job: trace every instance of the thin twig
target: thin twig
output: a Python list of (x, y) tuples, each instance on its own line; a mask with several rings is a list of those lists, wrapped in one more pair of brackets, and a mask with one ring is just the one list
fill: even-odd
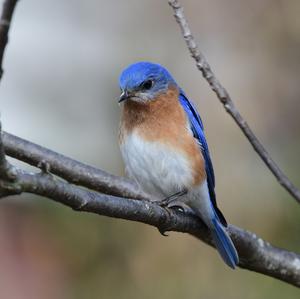
[(300, 190), (296, 188), (271, 157), (264, 147), (260, 142), (244, 119), (236, 108), (230, 96), (225, 88), (224, 88), (216, 77), (202, 52), (199, 49), (190, 29), (186, 18), (183, 12), (183, 9), (178, 0), (168, 0), (169, 4), (173, 9), (175, 18), (181, 29), (184, 39), (192, 57), (193, 57), (196, 62), (197, 68), (201, 71), (203, 76), (207, 81), (212, 89), (214, 91), (226, 110), (232, 117), (252, 145), (254, 149), (264, 162), (277, 179), (280, 184), (295, 198), (298, 203), (300, 203)]
[[(0, 197), (6, 196), (12, 194), (16, 194), (20, 192), (20, 189), (15, 184), (16, 177), (17, 173), (15, 168), (6, 160), (4, 148), (1, 137), (0, 140)], [(1, 80), (3, 73), (2, 63), (5, 49), (8, 41), (8, 34), (12, 17), (17, 1), (18, 0), (6, 0), (3, 2), (2, 13), (0, 19), (0, 80)], [(0, 125), (0, 133), (1, 131), (1, 123)]]
[(0, 20), (0, 79), (2, 78), (3, 72), (2, 64), (5, 48), (8, 41), (8, 32), (9, 30), (12, 17), (16, 4), (18, 0), (5, 0), (3, 4), (2, 13)]
[[(15, 184), (17, 177), (17, 172), (14, 166), (13, 166), (6, 160), (2, 138), (0, 138), (0, 198), (3, 197), (13, 194), (17, 194), (20, 193), (20, 188)], [(0, 124), (0, 133), (1, 131), (1, 122)]]

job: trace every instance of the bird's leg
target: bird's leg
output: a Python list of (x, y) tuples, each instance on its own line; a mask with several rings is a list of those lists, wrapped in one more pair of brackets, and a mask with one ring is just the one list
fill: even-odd
[(167, 197), (161, 201), (159, 203), (160, 206), (169, 209), (174, 208), (178, 208), (185, 213), (190, 213), (194, 214), (193, 210), (185, 203), (185, 201), (180, 199), (180, 198), (188, 193), (188, 189), (184, 189), (172, 195)]
[(159, 202), (159, 205), (163, 207), (170, 207), (169, 205), (178, 200), (178, 198), (182, 196), (187, 194), (187, 189), (184, 189), (180, 191), (165, 198)]
[(184, 189), (166, 198), (159, 202), (159, 205), (163, 207), (168, 209), (171, 208), (178, 208), (184, 212), (187, 213), (193, 213), (192, 209), (183, 201), (185, 200), (180, 200), (180, 197), (186, 195), (188, 191), (187, 189)]
[[(186, 204), (185, 204), (184, 200), (180, 200), (180, 197), (186, 195), (188, 191), (187, 189), (184, 189), (172, 195), (165, 198), (157, 203), (167, 211), (169, 217), (171, 216), (171, 212), (170, 209), (175, 208), (176, 208), (185, 213), (193, 213), (192, 209)], [(169, 231), (173, 228), (171, 227), (166, 226), (166, 227), (163, 226), (158, 228), (159, 232), (164, 236), (168, 236), (165, 231)]]

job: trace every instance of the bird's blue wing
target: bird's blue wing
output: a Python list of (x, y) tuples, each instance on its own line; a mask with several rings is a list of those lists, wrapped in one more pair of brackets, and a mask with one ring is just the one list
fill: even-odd
[(190, 102), (182, 91), (179, 96), (180, 102), (186, 113), (188, 117), (193, 134), (200, 144), (203, 156), (204, 156), (206, 169), (207, 179), (208, 186), (212, 202), (215, 199), (215, 191), (214, 193), (215, 181), (214, 172), (210, 156), (208, 147), (204, 133), (204, 129), (202, 121), (199, 114), (191, 101)]
[(208, 147), (204, 133), (204, 129), (202, 121), (199, 114), (191, 101), (189, 101), (181, 89), (179, 97), (180, 102), (186, 113), (188, 117), (193, 134), (199, 143), (205, 162), (205, 164), (207, 179), (208, 188), (211, 201), (222, 224), (227, 225), (226, 221), (223, 215), (217, 206), (216, 199), (215, 190), (215, 179), (213, 167), (210, 156)]

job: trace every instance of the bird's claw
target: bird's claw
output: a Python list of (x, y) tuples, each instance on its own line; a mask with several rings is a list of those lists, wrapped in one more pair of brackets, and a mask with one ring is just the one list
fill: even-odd
[(165, 232), (168, 230), (165, 230), (165, 228), (158, 227), (158, 230), (162, 236), (168, 237), (169, 235)]
[[(162, 202), (158, 202), (159, 205), (165, 210), (166, 214), (166, 218), (164, 222), (166, 223), (170, 223), (170, 218), (171, 220), (172, 214), (171, 216), (172, 213), (168, 207), (163, 203)], [(162, 225), (158, 227), (157, 227), (159, 231), (162, 236), (169, 236), (166, 232), (171, 230), (172, 227), (168, 225)]]
[[(188, 213), (192, 211), (190, 207), (188, 207), (181, 199), (180, 201), (180, 197), (187, 194), (187, 190), (185, 189), (183, 190), (178, 192), (156, 203), (160, 206), (167, 212), (167, 216), (168, 220), (171, 218), (171, 213), (172, 215), (171, 209), (179, 209), (181, 212)], [(172, 227), (168, 226), (161, 226), (158, 229), (162, 236), (168, 236), (168, 234), (166, 234), (166, 231), (170, 231)], [(169, 224), (170, 221), (165, 221)]]

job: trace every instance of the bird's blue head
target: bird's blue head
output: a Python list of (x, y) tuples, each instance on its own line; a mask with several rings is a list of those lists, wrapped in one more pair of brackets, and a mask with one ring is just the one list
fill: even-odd
[(128, 99), (135, 101), (145, 103), (148, 101), (152, 100), (161, 94), (165, 93), (171, 85), (178, 86), (168, 71), (163, 67), (161, 65), (148, 62), (139, 62), (133, 64), (129, 66), (121, 73), (119, 81), (120, 87), (122, 92), (120, 98), (119, 103)]

